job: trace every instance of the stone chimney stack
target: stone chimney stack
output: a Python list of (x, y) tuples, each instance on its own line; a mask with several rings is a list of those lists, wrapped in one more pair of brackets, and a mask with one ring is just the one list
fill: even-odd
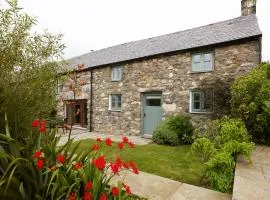
[(241, 0), (241, 15), (244, 16), (250, 15), (252, 14), (256, 14), (256, 1), (258, 0)]

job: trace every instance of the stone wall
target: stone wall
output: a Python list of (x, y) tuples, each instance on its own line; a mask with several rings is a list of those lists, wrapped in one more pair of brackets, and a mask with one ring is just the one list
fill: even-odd
[[(212, 76), (219, 77), (225, 81), (227, 77), (231, 78), (249, 71), (260, 62), (260, 45), (258, 41), (245, 42), (245, 43), (226, 46), (212, 49), (214, 56), (214, 71), (207, 73), (191, 73), (191, 52), (181, 53), (174, 55), (166, 56), (162, 56), (158, 58), (150, 58), (139, 61), (134, 61), (123, 65), (123, 73), (122, 80), (118, 82), (112, 82), (110, 67), (100, 68), (94, 69), (93, 74), (93, 120), (92, 125), (94, 131), (110, 133), (137, 134), (141, 134), (141, 100), (143, 92), (154, 91), (161, 91), (163, 100), (162, 108), (163, 110), (163, 119), (170, 115), (177, 113), (185, 113), (191, 116), (194, 123), (198, 123), (207, 118), (207, 114), (189, 114), (189, 91), (199, 86), (202, 79)], [(122, 94), (123, 103), (121, 112), (113, 112), (108, 110), (109, 102), (109, 94)]]
[[(141, 118), (142, 96), (143, 92), (156, 91), (162, 92), (162, 115), (163, 119), (170, 115), (177, 113), (183, 113), (191, 116), (195, 125), (207, 118), (208, 114), (193, 114), (189, 113), (189, 94), (190, 90), (198, 87), (204, 78), (213, 77), (218, 77), (224, 80), (240, 75), (250, 70), (260, 62), (260, 40), (255, 40), (237, 44), (233, 44), (212, 49), (214, 57), (214, 71), (205, 73), (191, 73), (191, 52), (184, 52), (171, 55), (167, 55), (134, 61), (130, 61), (122, 65), (123, 66), (122, 75), (122, 80), (118, 82), (111, 81), (111, 66), (102, 67), (93, 69), (93, 74), (92, 91), (93, 95), (92, 120), (92, 131), (117, 134), (131, 134), (136, 135), (141, 134)], [(88, 99), (88, 112), (89, 114), (90, 96), (90, 71), (78, 72), (77, 78), (76, 95), (76, 99)], [(109, 111), (109, 94), (122, 94), (122, 112)], [(72, 97), (68, 89), (73, 80), (68, 80), (65, 85), (62, 99), (66, 100)]]

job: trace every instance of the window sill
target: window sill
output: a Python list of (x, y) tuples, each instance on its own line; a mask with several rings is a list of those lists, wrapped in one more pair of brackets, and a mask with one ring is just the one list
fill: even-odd
[(189, 74), (193, 74), (204, 73), (210, 73), (215, 71), (213, 70), (208, 70), (206, 71), (193, 71), (189, 72)]
[(191, 111), (188, 113), (195, 114), (209, 114), (209, 112), (205, 111)]
[(121, 110), (107, 110), (110, 112), (124, 112)]
[(121, 80), (122, 79), (118, 80), (111, 80), (111, 82), (120, 82)]

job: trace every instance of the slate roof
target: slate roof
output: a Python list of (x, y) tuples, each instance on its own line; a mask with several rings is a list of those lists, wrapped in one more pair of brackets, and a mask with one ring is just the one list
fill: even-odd
[(206, 46), (248, 38), (263, 35), (260, 29), (255, 15), (250, 15), (248, 16), (243, 16), (229, 20), (203, 26), (178, 32), (173, 33), (142, 40), (130, 42), (95, 51), (75, 57), (67, 60), (71, 67), (75, 67), (79, 64), (83, 64), (86, 68), (121, 62), (160, 54), (189, 49)]

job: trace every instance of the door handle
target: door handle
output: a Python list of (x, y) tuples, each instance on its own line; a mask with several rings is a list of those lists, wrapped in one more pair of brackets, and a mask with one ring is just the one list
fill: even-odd
[(146, 113), (144, 113), (144, 118), (146, 115)]

